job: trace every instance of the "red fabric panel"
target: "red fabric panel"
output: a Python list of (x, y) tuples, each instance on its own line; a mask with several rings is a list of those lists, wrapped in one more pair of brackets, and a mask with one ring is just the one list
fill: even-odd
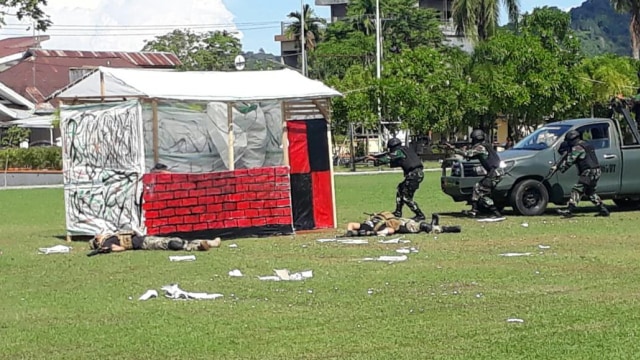
[(315, 224), (317, 229), (322, 228), (334, 228), (333, 219), (333, 206), (331, 184), (331, 171), (323, 171), (321, 172), (311, 172), (312, 177), (313, 209)]
[(310, 168), (308, 150), (307, 135), (306, 122), (302, 121), (287, 121), (287, 126), (289, 146), (288, 145), (289, 152), (290, 174), (310, 173)]

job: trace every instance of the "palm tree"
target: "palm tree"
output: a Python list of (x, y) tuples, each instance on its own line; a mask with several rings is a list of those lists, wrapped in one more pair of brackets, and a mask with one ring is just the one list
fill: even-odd
[(631, 40), (632, 54), (633, 58), (637, 60), (640, 59), (640, 0), (611, 0), (611, 4), (616, 11), (623, 13), (629, 13), (631, 16), (631, 20), (629, 28), (630, 32)]
[(367, 35), (371, 35), (375, 30), (376, 0), (351, 0), (348, 5), (347, 10), (347, 15), (351, 23), (353, 23), (355, 28), (363, 32)]
[[(314, 50), (316, 46), (317, 41), (320, 40), (326, 23), (326, 19), (318, 18), (308, 4), (304, 4), (304, 8), (305, 46), (305, 50)], [(295, 38), (296, 40), (300, 40), (301, 28), (301, 22), (302, 18), (300, 12), (296, 11), (289, 14), (288, 17), (296, 20), (286, 28), (285, 35)]]
[(519, 0), (455, 0), (453, 6), (453, 20), (456, 27), (456, 32), (469, 38), (475, 40), (483, 41), (487, 39), (495, 33), (498, 23), (500, 12), (500, 4), (506, 6), (508, 11), (508, 17), (510, 22), (517, 23), (519, 12)]

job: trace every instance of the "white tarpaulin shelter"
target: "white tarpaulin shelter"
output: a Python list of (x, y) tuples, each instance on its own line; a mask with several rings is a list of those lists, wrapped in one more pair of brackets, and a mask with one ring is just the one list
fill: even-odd
[[(198, 173), (289, 165), (286, 120), (305, 120), (322, 119), (330, 124), (329, 98), (342, 95), (321, 82), (310, 79), (292, 70), (215, 72), (186, 72), (140, 69), (121, 69), (100, 67), (54, 95), (61, 103), (61, 128), (63, 140), (63, 157), (68, 234), (84, 235), (107, 229), (115, 230), (125, 223), (135, 228), (144, 226), (140, 200), (142, 175), (158, 163), (166, 164), (173, 172)], [(330, 126), (326, 126), (329, 153), (332, 159)], [(335, 195), (331, 176), (331, 193), (335, 225)]]
[(321, 82), (310, 79), (292, 70), (217, 72), (179, 72), (175, 71), (130, 69), (100, 67), (98, 70), (55, 96), (62, 99), (85, 98), (142, 97), (162, 99), (214, 101), (218, 102), (325, 98), (342, 95), (340, 93), (328, 87)]

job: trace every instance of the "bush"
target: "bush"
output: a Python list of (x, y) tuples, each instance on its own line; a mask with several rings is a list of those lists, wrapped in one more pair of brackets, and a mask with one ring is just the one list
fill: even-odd
[(59, 147), (34, 147), (26, 149), (18, 148), (9, 148), (0, 150), (0, 168), (4, 169), (6, 165), (9, 168), (17, 168), (39, 170), (62, 170), (62, 149)]

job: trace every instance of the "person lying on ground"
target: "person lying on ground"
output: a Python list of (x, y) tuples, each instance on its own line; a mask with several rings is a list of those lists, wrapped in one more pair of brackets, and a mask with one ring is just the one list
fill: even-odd
[(130, 250), (152, 250), (195, 251), (206, 251), (212, 248), (219, 248), (222, 240), (218, 237), (212, 240), (186, 240), (178, 237), (146, 236), (138, 234), (132, 231), (121, 231), (116, 233), (112, 232), (107, 232), (96, 235), (94, 239), (90, 241), (90, 248), (98, 253), (119, 252)]
[(417, 221), (413, 219), (397, 217), (391, 212), (372, 213), (365, 221), (360, 223), (354, 222), (348, 223), (345, 236), (369, 236), (378, 235), (382, 236), (396, 234), (408, 234), (424, 232), (427, 233), (457, 233), (461, 232), (461, 226), (440, 226), (439, 223), (440, 218), (438, 214), (432, 214), (432, 218), (430, 223), (423, 221)]

